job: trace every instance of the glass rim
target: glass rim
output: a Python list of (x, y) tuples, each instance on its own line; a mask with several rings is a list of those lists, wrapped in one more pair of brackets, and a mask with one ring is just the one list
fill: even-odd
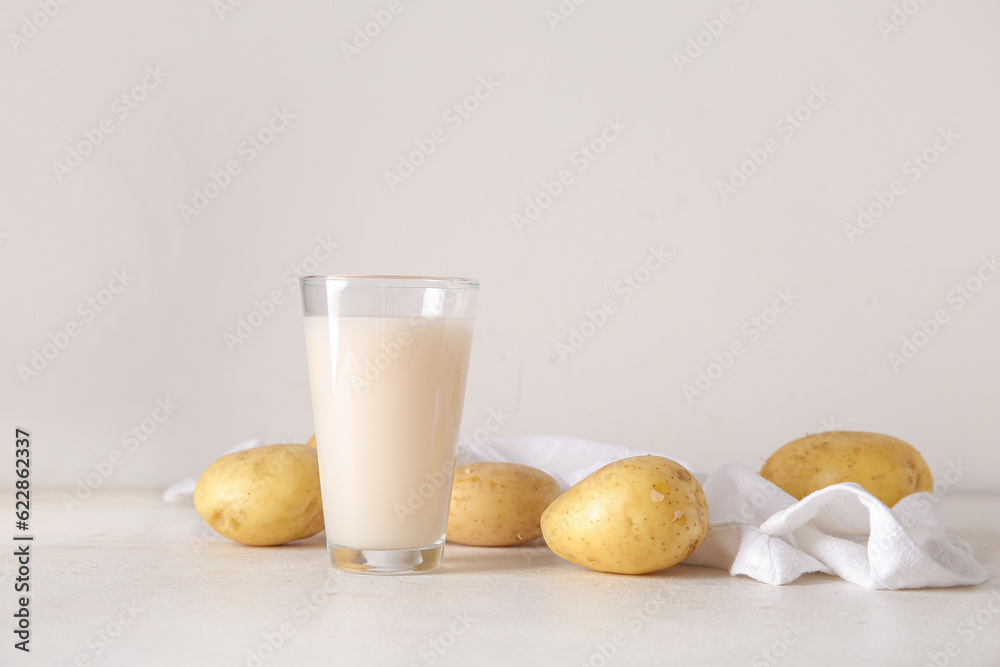
[(462, 277), (393, 275), (307, 275), (299, 277), (300, 285), (323, 285), (332, 282), (354, 283), (358, 286), (404, 288), (420, 288), (435, 287), (451, 289), (473, 288), (477, 289), (481, 286), (478, 280)]

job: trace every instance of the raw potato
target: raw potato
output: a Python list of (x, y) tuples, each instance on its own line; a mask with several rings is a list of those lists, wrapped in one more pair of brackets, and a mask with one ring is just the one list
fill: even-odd
[(707, 535), (709, 524), (708, 504), (700, 484), (688, 470), (670, 459), (649, 455), (623, 459), (603, 467), (571, 488), (551, 504), (542, 515), (541, 526), (546, 543), (558, 555), (568, 561), (599, 571), (626, 574), (641, 574), (662, 570), (683, 560), (693, 552)]
[(890, 436), (866, 432), (834, 431), (807, 436), (788, 443), (773, 453), (761, 469), (761, 475), (799, 500), (820, 488), (843, 482), (856, 482), (891, 508), (902, 498), (914, 492), (934, 490), (932, 473), (920, 453), (908, 443)]
[(316, 438), (315, 433), (308, 441), (306, 444), (311, 447), (315, 449), (317, 447), (316, 442)]
[(244, 544), (260, 546), (278, 545), (312, 536), (324, 529), (316, 449), (295, 443), (259, 447), (226, 455), (211, 464), (201, 476), (194, 492), (195, 508), (212, 529), (230, 539)]
[(559, 485), (551, 476), (538, 469), (526, 465), (498, 462), (480, 462), (457, 467), (454, 478), (447, 529), (447, 540), (463, 544), (477, 546), (507, 546), (530, 542), (541, 536), (540, 519), (543, 511), (561, 492)]

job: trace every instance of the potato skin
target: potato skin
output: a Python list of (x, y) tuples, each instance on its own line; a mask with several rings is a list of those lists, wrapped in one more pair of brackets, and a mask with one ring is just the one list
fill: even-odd
[(307, 442), (306, 444), (314, 449), (317, 447), (315, 433)]
[(801, 499), (817, 490), (836, 483), (856, 482), (890, 507), (909, 494), (922, 491), (933, 492), (933, 476), (921, 454), (909, 444), (891, 436), (869, 432), (834, 431), (810, 435), (790, 442), (773, 453), (761, 469), (761, 475), (797, 499)]
[(446, 536), (448, 541), (475, 546), (509, 546), (530, 542), (541, 536), (540, 519), (543, 511), (562, 492), (559, 484), (549, 475), (531, 466), (501, 462), (479, 462), (457, 467), (454, 477)]
[(543, 514), (541, 524), (546, 543), (557, 555), (573, 563), (599, 571), (626, 574), (643, 574), (668, 568), (689, 556), (706, 537), (709, 526), (708, 504), (701, 485), (686, 468), (667, 458), (649, 455), (623, 459), (603, 467), (571, 488), (553, 502)]
[(226, 455), (210, 465), (198, 481), (194, 494), (195, 508), (211, 528), (223, 536), (240, 543), (258, 546), (272, 546), (306, 538), (316, 534), (324, 528), (316, 450), (302, 444), (279, 444), (259, 447)]

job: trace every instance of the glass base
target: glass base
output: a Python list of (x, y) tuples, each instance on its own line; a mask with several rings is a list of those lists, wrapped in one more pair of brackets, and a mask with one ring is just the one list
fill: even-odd
[(442, 562), (444, 546), (443, 542), (426, 548), (385, 550), (365, 549), (353, 549), (328, 543), (331, 564), (339, 570), (352, 573), (394, 575), (426, 572), (436, 569)]

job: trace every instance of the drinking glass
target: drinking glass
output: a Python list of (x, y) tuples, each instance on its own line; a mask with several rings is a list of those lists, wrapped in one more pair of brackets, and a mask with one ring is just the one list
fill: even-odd
[(390, 574), (430, 571), (442, 562), (456, 451), (463, 408), (478, 282), (463, 278), (407, 276), (306, 276), (301, 278), (306, 342), (327, 543), (332, 566), (345, 571)]

